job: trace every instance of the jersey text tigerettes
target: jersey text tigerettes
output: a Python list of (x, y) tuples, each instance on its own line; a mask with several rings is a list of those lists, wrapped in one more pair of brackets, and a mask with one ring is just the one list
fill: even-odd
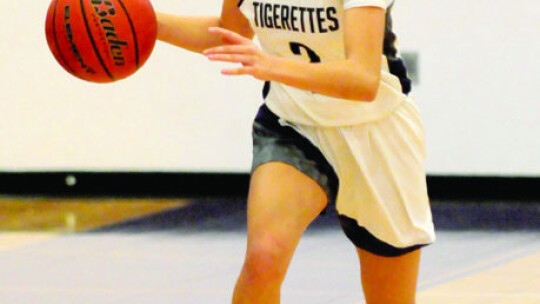
[(353, 7), (376, 6), (387, 10), (387, 22), (381, 76), (381, 81), (376, 99), (372, 102), (359, 102), (330, 97), (299, 89), (276, 82), (266, 82), (264, 90), (265, 100), (268, 107), (281, 118), (292, 123), (309, 125), (332, 126), (352, 125), (377, 120), (391, 113), (405, 98), (410, 89), (410, 82), (406, 76), (406, 72), (394, 46), (395, 36), (392, 31), (392, 24), (389, 12), (394, 0), (241, 0), (239, 4), (241, 11), (249, 20), (259, 40), (263, 50), (272, 55), (311, 62), (329, 62), (345, 59), (345, 51), (343, 31), (344, 11)]

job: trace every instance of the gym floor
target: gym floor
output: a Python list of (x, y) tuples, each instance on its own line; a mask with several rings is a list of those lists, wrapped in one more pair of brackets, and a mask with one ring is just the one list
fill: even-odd
[[(229, 303), (235, 280), (242, 264), (245, 242), (245, 201), (241, 199), (68, 199), (13, 197), (2, 197), (0, 203), (0, 302), (14, 304), (50, 304), (96, 303), (163, 304), (172, 303), (215, 304)], [(436, 243), (424, 249), (419, 284), (418, 304), (540, 304), (540, 204), (536, 202), (463, 202), (433, 201), (433, 213), (438, 232)], [(340, 230), (334, 212), (330, 210), (310, 227), (300, 243), (283, 287), (283, 304), (352, 304), (363, 303), (356, 255), (352, 247)]]

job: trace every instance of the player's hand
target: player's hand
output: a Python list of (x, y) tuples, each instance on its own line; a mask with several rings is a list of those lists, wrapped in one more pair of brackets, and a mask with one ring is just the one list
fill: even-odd
[(208, 32), (221, 36), (224, 45), (207, 49), (203, 53), (209, 60), (236, 63), (241, 64), (241, 67), (227, 68), (220, 71), (225, 75), (250, 75), (261, 80), (268, 80), (275, 57), (268, 55), (258, 48), (253, 41), (229, 30), (217, 27), (211, 27)]

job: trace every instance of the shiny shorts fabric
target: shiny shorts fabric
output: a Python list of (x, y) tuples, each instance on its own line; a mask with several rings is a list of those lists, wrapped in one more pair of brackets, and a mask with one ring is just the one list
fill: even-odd
[[(338, 175), (329, 161), (317, 146), (313, 145), (313, 139), (308, 139), (306, 135), (310, 133), (308, 129), (306, 134), (301, 134), (298, 128), (281, 119), (263, 104), (260, 108), (253, 125), (253, 159), (252, 170), (256, 169), (259, 165), (270, 162), (279, 162), (289, 164), (308, 176), (318, 183), (326, 193), (330, 204), (335, 205), (340, 186)], [(353, 217), (338, 210), (340, 223), (346, 236), (358, 247), (377, 255), (390, 257), (403, 255), (419, 248), (430, 242), (419, 242), (405, 246), (396, 246), (373, 234)]]

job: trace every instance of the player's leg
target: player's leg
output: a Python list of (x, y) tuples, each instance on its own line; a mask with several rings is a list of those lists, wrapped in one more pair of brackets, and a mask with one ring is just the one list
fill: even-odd
[(424, 245), (415, 245), (404, 248), (395, 247), (380, 240), (363, 227), (359, 226), (355, 219), (340, 215), (339, 218), (342, 229), (346, 235), (356, 248), (360, 260), (362, 285), (366, 299), (367, 304), (413, 304), (415, 297), (420, 257), (420, 248)]
[[(371, 161), (387, 168), (386, 172), (379, 175), (365, 172), (372, 178), (371, 192), (384, 193), (389, 195), (380, 196), (379, 204), (394, 211), (389, 223), (396, 229), (395, 236), (401, 236), (387, 239), (379, 239), (361, 227), (351, 228), (348, 232), (354, 232), (357, 236), (363, 234), (358, 230), (364, 230), (362, 240), (349, 236), (357, 248), (361, 266), (362, 287), (368, 304), (414, 304), (421, 253), (419, 248), (434, 241), (434, 234), (423, 164), (425, 150), (423, 129), (419, 114), (414, 103), (406, 101), (392, 115), (374, 125), (371, 135), (375, 143), (372, 147), (378, 153)], [(411, 244), (408, 248), (390, 246), (392, 238), (394, 243)], [(379, 230), (379, 235), (390, 235), (390, 229), (383, 233)], [(390, 189), (384, 187), (386, 183), (393, 185)], [(341, 218), (341, 223), (344, 228), (348, 227)], [(370, 199), (371, 204), (377, 199)], [(393, 195), (387, 194), (393, 191)]]
[(248, 200), (248, 237), (245, 261), (234, 291), (233, 304), (276, 304), (280, 302), (280, 289), (293, 254), (301, 236), (310, 223), (320, 214), (327, 204), (327, 195), (318, 183), (292, 166), (277, 162), (271, 162), (258, 166), (252, 175)]
[(417, 281), (420, 258), (420, 249), (411, 252), (401, 256), (395, 257), (387, 257), (376, 255), (365, 250), (357, 248), (358, 253), (361, 265), (361, 273), (362, 285), (367, 304), (414, 304), (417, 285)]
[(337, 206), (342, 227), (347, 236), (358, 249), (361, 260), (362, 281), (368, 304), (409, 304), (414, 302), (420, 255), (419, 248), (433, 242), (435, 238), (423, 165), (424, 154), (423, 129), (414, 105), (409, 102), (405, 102), (389, 116), (376, 122), (339, 129), (339, 133), (332, 129), (321, 129), (318, 138), (328, 146), (323, 146), (323, 151), (340, 151), (330, 159), (337, 170), (340, 185)]

